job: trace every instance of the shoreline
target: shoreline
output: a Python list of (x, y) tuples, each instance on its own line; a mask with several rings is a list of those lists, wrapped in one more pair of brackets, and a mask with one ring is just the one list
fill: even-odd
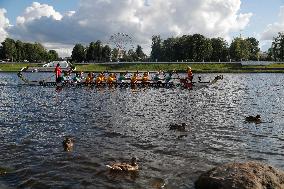
[[(91, 72), (100, 72), (104, 71), (113, 72), (136, 72), (137, 70), (140, 72), (155, 72), (159, 70), (162, 70), (166, 72), (174, 70), (178, 73), (186, 73), (187, 66), (191, 66), (194, 73), (284, 73), (284, 63), (275, 63), (267, 65), (243, 65), (240, 63), (124, 63), (102, 64), (97, 64), (91, 63), (89, 64), (74, 64), (76, 67), (76, 71)], [(28, 66), (38, 68), (42, 66), (42, 64), (36, 63), (0, 63), (0, 72), (5, 73), (3, 72), (11, 73), (18, 72), (22, 68)], [(49, 71), (42, 71), (45, 72), (51, 72)]]

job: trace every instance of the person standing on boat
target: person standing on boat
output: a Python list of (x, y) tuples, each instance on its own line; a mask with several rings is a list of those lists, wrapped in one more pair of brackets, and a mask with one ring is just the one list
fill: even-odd
[(59, 63), (58, 63), (55, 69), (56, 78), (56, 82), (61, 82), (61, 71), (62, 73), (61, 68)]
[(191, 67), (188, 66), (187, 70), (187, 74), (188, 76), (187, 77), (190, 82), (192, 82), (193, 78), (193, 75)]

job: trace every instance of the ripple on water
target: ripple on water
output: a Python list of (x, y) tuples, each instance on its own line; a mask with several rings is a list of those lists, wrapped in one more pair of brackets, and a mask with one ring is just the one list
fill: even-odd
[[(257, 160), (267, 162), (278, 166), (283, 169), (282, 161), (284, 153), (283, 142), (284, 105), (283, 88), (282, 82), (284, 76), (276, 74), (224, 74), (224, 80), (211, 86), (190, 91), (177, 89), (138, 89), (134, 91), (130, 89), (107, 89), (73, 88), (64, 89), (57, 93), (53, 87), (35, 87), (18, 85), (16, 74), (9, 74), (1, 73), (0, 90), (0, 158), (8, 167), (12, 168), (12, 172), (0, 178), (0, 186), (15, 188), (151, 188), (193, 188), (193, 183), (199, 174), (220, 163), (245, 160)], [(134, 156), (138, 157), (141, 170), (136, 174), (118, 174), (110, 173), (104, 165), (118, 161), (127, 161)], [(72, 136), (75, 140), (74, 152), (63, 152), (62, 143), (65, 136)], [(260, 114), (263, 120), (260, 124), (245, 123), (244, 116)], [(171, 123), (187, 123), (187, 132), (182, 132), (168, 130)], [(215, 74), (201, 74), (210, 80)]]

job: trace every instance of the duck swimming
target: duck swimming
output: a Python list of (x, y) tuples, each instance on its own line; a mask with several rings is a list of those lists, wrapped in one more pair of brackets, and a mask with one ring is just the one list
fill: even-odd
[(182, 125), (176, 124), (170, 124), (170, 129), (168, 130), (173, 130), (182, 131), (182, 132), (186, 131), (186, 124), (184, 123), (180, 124)]
[(249, 116), (244, 119), (248, 122), (259, 122), (262, 120), (260, 118), (262, 117), (259, 115), (255, 115), (257, 116)]
[(73, 150), (74, 143), (74, 139), (70, 137), (66, 137), (62, 143), (63, 143), (63, 145), (64, 151), (65, 151), (69, 152)]
[(139, 167), (137, 163), (137, 159), (138, 158), (134, 157), (131, 159), (131, 163), (115, 163), (110, 165), (106, 165), (106, 167), (107, 167), (112, 171), (123, 171), (127, 172), (132, 171), (137, 171)]

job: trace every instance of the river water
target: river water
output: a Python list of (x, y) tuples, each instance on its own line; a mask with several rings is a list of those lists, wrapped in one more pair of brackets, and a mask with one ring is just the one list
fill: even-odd
[[(180, 89), (117, 89), (67, 88), (57, 91), (52, 87), (41, 87), (20, 85), (16, 74), (6, 73), (0, 73), (0, 167), (10, 169), (9, 173), (0, 176), (0, 188), (136, 188), (172, 188), (177, 189), (194, 188), (194, 182), (200, 174), (215, 166), (225, 162), (256, 160), (271, 164), (284, 170), (284, 134), (284, 108), (283, 101), (284, 88), (283, 84), (284, 74), (224, 74), (224, 79), (210, 86), (189, 91)], [(133, 156), (137, 157), (140, 170), (133, 174), (120, 174), (110, 173), (104, 165), (119, 161), (128, 161)], [(74, 152), (64, 152), (62, 146), (63, 136), (72, 136), (75, 140)], [(257, 124), (244, 122), (245, 116), (261, 114), (263, 123)], [(188, 131), (184, 132), (169, 130), (170, 123), (186, 123)], [(215, 74), (202, 74), (205, 80), (214, 78)]]

